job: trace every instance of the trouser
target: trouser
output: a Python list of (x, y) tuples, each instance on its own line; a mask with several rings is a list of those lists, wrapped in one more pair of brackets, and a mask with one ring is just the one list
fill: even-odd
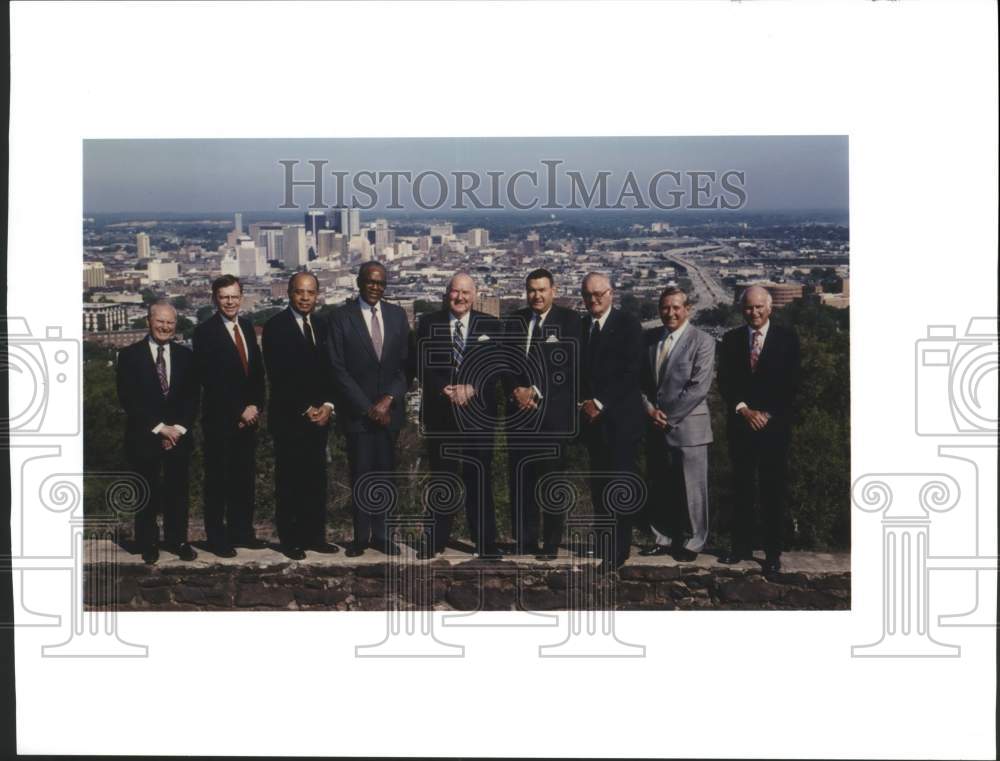
[(651, 444), (648, 466), (649, 480), (654, 486), (654, 496), (647, 510), (648, 522), (658, 544), (671, 545), (675, 541), (682, 541), (686, 532), (690, 530), (691, 536), (683, 546), (690, 551), (701, 552), (706, 545), (709, 531), (708, 464), (708, 445), (684, 447), (671, 446), (663, 442), (663, 437), (651, 434), (656, 443)]
[(553, 495), (555, 484), (544, 478), (550, 473), (564, 469), (567, 443), (559, 440), (539, 438), (528, 443), (513, 445), (508, 452), (508, 475), (510, 487), (512, 530), (517, 548), (531, 550), (537, 546), (540, 532), (544, 547), (556, 548), (561, 540), (565, 519), (565, 512), (561, 510), (556, 498), (546, 501), (545, 494), (539, 494), (537, 486)]
[[(608, 543), (608, 549), (613, 548), (616, 557), (623, 561), (629, 557), (632, 537), (632, 515), (643, 506), (628, 498), (640, 496), (632, 486), (621, 483), (622, 476), (636, 476), (639, 438), (630, 439), (610, 436), (606, 427), (599, 423), (584, 429), (589, 458), (589, 466), (593, 475), (588, 477), (594, 516), (614, 519), (614, 540)], [(597, 547), (597, 554), (604, 554)]]
[(135, 541), (139, 550), (155, 547), (159, 542), (159, 529), (157, 523), (157, 514), (162, 513), (165, 545), (174, 546), (188, 541), (190, 448), (168, 450), (153, 459), (132, 459), (132, 467), (148, 483), (149, 501), (135, 515)]
[[(428, 438), (428, 446), (432, 478), (431, 487), (435, 474), (450, 474), (460, 477), (464, 491), (464, 505), (469, 532), (477, 553), (496, 545), (496, 521), (492, 475), (493, 449), (492, 442), (463, 443), (461, 437)], [(433, 519), (431, 540), (435, 551), (443, 550), (450, 536), (455, 512), (436, 509), (431, 505)], [(442, 493), (450, 490), (442, 489)]]
[(213, 431), (209, 426), (205, 426), (204, 437), (204, 513), (207, 538), (210, 544), (242, 543), (255, 538), (253, 520), (255, 497), (255, 469), (256, 432), (254, 428), (246, 428), (228, 432)]
[(733, 543), (734, 549), (742, 554), (749, 554), (753, 547), (755, 503), (759, 503), (763, 529), (764, 549), (768, 558), (780, 557), (783, 545), (783, 530), (788, 474), (787, 460), (788, 448), (786, 444), (765, 446), (734, 446), (730, 448), (734, 475), (735, 505)]
[(280, 541), (284, 546), (301, 548), (317, 546), (326, 542), (326, 501), (327, 493), (326, 432), (324, 428), (321, 435), (274, 435), (276, 491), (276, 503), (275, 522)]
[(352, 512), (355, 544), (364, 547), (372, 543), (383, 543), (387, 541), (386, 514), (396, 500), (390, 497), (395, 494), (396, 486), (392, 478), (395, 465), (395, 444), (399, 433), (381, 428), (375, 430), (347, 433), (346, 438), (349, 470), (352, 486)]

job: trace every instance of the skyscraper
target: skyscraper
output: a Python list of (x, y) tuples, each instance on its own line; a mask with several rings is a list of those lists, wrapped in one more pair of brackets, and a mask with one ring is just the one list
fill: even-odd
[(305, 230), (312, 234), (314, 242), (318, 239), (319, 230), (327, 229), (327, 219), (326, 212), (322, 210), (307, 210), (305, 213)]
[(237, 234), (242, 234), (243, 230), (242, 225), (242, 213), (236, 212), (234, 216), (234, 229)]
[(150, 243), (150, 239), (148, 234), (144, 232), (139, 232), (136, 237), (137, 255), (137, 259), (149, 259), (151, 255)]
[(282, 234), (283, 247), (282, 260), (285, 268), (294, 269), (306, 265), (308, 261), (308, 249), (306, 241), (306, 231), (304, 226), (291, 225), (284, 227)]

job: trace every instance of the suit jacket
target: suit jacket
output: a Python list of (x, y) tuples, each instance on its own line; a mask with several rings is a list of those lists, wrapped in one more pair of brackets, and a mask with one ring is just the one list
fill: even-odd
[(381, 358), (377, 357), (358, 299), (331, 312), (326, 344), (332, 372), (338, 407), (338, 427), (347, 432), (373, 431), (378, 427), (365, 416), (368, 410), (378, 399), (387, 394), (393, 397), (389, 430), (398, 431), (405, 424), (405, 395), (412, 379), (411, 370), (412, 335), (404, 310), (396, 305), (381, 301), (383, 347)]
[(320, 407), (326, 402), (334, 403), (332, 373), (326, 348), (328, 322), (314, 314), (310, 318), (316, 345), (311, 347), (298, 324), (292, 309), (288, 308), (269, 319), (264, 326), (262, 340), (263, 356), (270, 384), (270, 394), (268, 412), (268, 427), (277, 438), (311, 436), (324, 439), (328, 428), (321, 428), (309, 422), (302, 414), (309, 407)]
[[(720, 359), (719, 386), (727, 407), (727, 429), (731, 440), (755, 439), (763, 442), (786, 443), (790, 432), (792, 407), (799, 383), (800, 353), (798, 337), (793, 331), (771, 322), (755, 371), (750, 370), (750, 333), (745, 325), (727, 332), (723, 338)], [(763, 436), (756, 435), (734, 409), (741, 401), (753, 409), (767, 411), (772, 416), (767, 426), (760, 432)]]
[(206, 432), (236, 432), (242, 411), (250, 404), (263, 411), (266, 397), (264, 364), (252, 323), (241, 315), (238, 320), (247, 353), (249, 372), (244, 373), (236, 345), (224, 324), (219, 312), (196, 327), (193, 336), (194, 355), (203, 390), (202, 420)]
[(563, 436), (573, 435), (578, 431), (577, 408), (579, 381), (577, 374), (580, 352), (581, 322), (578, 314), (570, 309), (553, 305), (542, 326), (542, 337), (533, 336), (531, 354), (525, 358), (523, 348), (526, 344), (529, 325), (535, 313), (528, 307), (515, 311), (505, 322), (505, 339), (509, 346), (510, 361), (503, 385), (508, 402), (508, 415), (516, 414), (517, 407), (511, 398), (514, 387), (536, 387), (541, 395), (537, 420), (528, 419), (523, 427)]
[(588, 315), (581, 319), (581, 359), (580, 400), (597, 399), (604, 406), (597, 422), (608, 430), (610, 441), (637, 439), (642, 435), (645, 417), (640, 388), (640, 375), (643, 358), (642, 329), (637, 317), (613, 308), (605, 320), (592, 357), (589, 340), (592, 318)]
[(646, 401), (666, 413), (670, 428), (665, 434), (666, 443), (671, 446), (696, 446), (710, 444), (713, 440), (709, 408), (706, 401), (713, 375), (716, 349), (715, 341), (707, 333), (688, 323), (660, 370), (659, 377), (654, 376), (658, 346), (663, 334), (663, 327), (646, 330), (643, 372), (643, 391)]
[[(416, 350), (416, 371), (421, 387), (421, 422), (423, 430), (430, 432), (443, 432), (463, 430), (494, 430), (488, 423), (497, 417), (496, 384), (503, 376), (501, 344), (503, 335), (503, 325), (500, 320), (482, 312), (471, 310), (462, 363), (457, 370), (453, 369), (449, 310), (443, 309), (422, 316), (418, 322)], [(460, 418), (456, 414), (456, 408), (443, 393), (444, 387), (456, 384), (468, 384), (475, 388), (476, 394)]]
[(128, 456), (144, 459), (154, 459), (162, 453), (161, 437), (151, 431), (159, 423), (184, 426), (188, 432), (181, 437), (177, 447), (182, 451), (190, 452), (192, 446), (193, 428), (199, 400), (199, 389), (192, 351), (175, 343), (170, 346), (170, 383), (168, 395), (163, 397), (155, 363), (148, 344), (148, 337), (121, 350), (118, 355), (116, 375), (118, 398), (127, 415), (125, 445)]

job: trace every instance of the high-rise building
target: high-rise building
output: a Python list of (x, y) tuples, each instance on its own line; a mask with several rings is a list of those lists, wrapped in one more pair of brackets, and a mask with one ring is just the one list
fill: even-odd
[(394, 241), (395, 237), (394, 231), (390, 229), (387, 220), (383, 219), (377, 219), (374, 223), (374, 238), (373, 242), (377, 250), (382, 251), (386, 246), (391, 246)]
[(220, 263), (221, 275), (231, 275), (236, 277), (240, 277), (239, 265), (239, 261), (233, 250), (224, 255)]
[(242, 213), (236, 212), (234, 216), (234, 231), (238, 234), (243, 234), (242, 219)]
[(306, 239), (306, 231), (304, 226), (290, 225), (283, 228), (282, 235), (282, 255), (281, 259), (285, 267), (289, 269), (296, 269), (307, 264), (308, 260), (308, 249)]
[(96, 288), (105, 287), (106, 283), (106, 271), (103, 263), (99, 262), (84, 262), (83, 267), (83, 283), (85, 288)]
[(269, 223), (264, 223), (251, 226), (252, 232), (251, 237), (254, 243), (259, 247), (266, 249), (266, 256), (268, 260), (282, 260), (283, 251), (282, 246), (282, 226), (277, 224)]
[(349, 209), (349, 231), (346, 235), (355, 235), (360, 233), (361, 229), (361, 225), (360, 210), (356, 209)]
[(165, 261), (157, 259), (151, 259), (148, 264), (147, 276), (149, 280), (154, 282), (163, 281), (179, 277), (178, 263), (171, 261)]
[(324, 259), (340, 257), (347, 252), (347, 237), (333, 230), (320, 230), (316, 244), (317, 258)]
[(477, 248), (489, 246), (489, 231), (484, 228), (471, 228), (466, 234), (466, 239), (469, 245)]
[(260, 277), (266, 274), (269, 270), (264, 249), (253, 245), (252, 241), (247, 241), (236, 249), (236, 256), (238, 264), (238, 276), (243, 278), (250, 277)]
[(348, 237), (361, 233), (361, 225), (360, 210), (343, 207), (335, 207), (329, 211), (327, 215), (328, 223), (328, 228), (336, 231)]
[(123, 304), (83, 303), (83, 330), (89, 332), (99, 332), (115, 330), (128, 324), (127, 307)]
[(136, 237), (137, 255), (137, 259), (149, 259), (151, 255), (150, 240), (148, 233), (143, 232), (139, 232)]
[(305, 212), (304, 222), (305, 224), (305, 230), (313, 236), (315, 242), (318, 238), (318, 234), (320, 230), (327, 229), (327, 218), (325, 210), (316, 210), (310, 209)]

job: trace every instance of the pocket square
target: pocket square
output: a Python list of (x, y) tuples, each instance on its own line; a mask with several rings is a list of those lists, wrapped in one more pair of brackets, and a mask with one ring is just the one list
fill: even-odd
[(551, 343), (558, 342), (558, 339), (556, 335), (552, 334), (550, 334), (545, 341), (545, 343)]
[(485, 341), (490, 340), (489, 336), (485, 334), (481, 334), (477, 339), (477, 342), (481, 342)]

